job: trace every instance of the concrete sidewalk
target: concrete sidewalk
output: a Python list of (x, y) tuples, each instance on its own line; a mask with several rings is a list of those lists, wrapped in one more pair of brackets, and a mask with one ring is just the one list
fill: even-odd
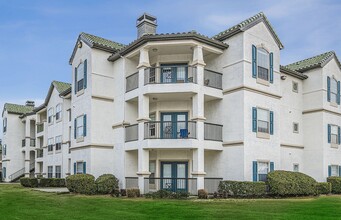
[(33, 190), (44, 192), (52, 193), (56, 193), (60, 194), (69, 193), (69, 190), (65, 187), (60, 188), (56, 187), (52, 187), (48, 188), (33, 188)]

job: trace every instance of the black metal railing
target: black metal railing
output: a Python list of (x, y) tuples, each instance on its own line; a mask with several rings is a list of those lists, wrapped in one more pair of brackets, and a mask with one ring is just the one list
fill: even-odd
[(125, 127), (125, 142), (136, 141), (138, 140), (138, 124), (133, 124), (135, 125), (130, 125)]
[(221, 141), (223, 140), (222, 135), (223, 137), (222, 131), (223, 133), (223, 125), (216, 124), (210, 123), (204, 123), (204, 139), (207, 140), (217, 141)]
[(126, 92), (132, 91), (133, 90), (137, 88), (138, 88), (138, 84), (139, 82), (138, 78), (139, 78), (138, 72), (135, 73), (127, 77), (126, 78)]
[(144, 80), (144, 84), (155, 84), (182, 83), (197, 83), (197, 71), (196, 67), (183, 65), (176, 65), (172, 66), (166, 66), (154, 67), (146, 68), (144, 72), (145, 76)]
[(147, 193), (159, 190), (168, 190), (174, 192), (187, 192), (191, 194), (192, 195), (197, 195), (197, 179), (195, 178), (145, 178), (144, 181), (145, 188), (144, 189), (144, 193)]
[(41, 124), (37, 124), (37, 133), (43, 132), (44, 130), (44, 125), (42, 122)]
[(37, 149), (37, 158), (42, 158), (43, 156), (43, 149)]
[[(17, 180), (17, 179), (25, 174), (25, 167), (21, 169), (12, 174), (7, 178), (9, 178), (11, 182)], [(30, 162), (29, 169), (30, 172), (34, 170), (35, 168), (35, 162), (32, 162), (31, 164)]]
[(127, 177), (125, 178), (126, 184), (126, 189), (136, 188), (140, 187), (138, 185), (138, 177)]
[(218, 187), (220, 183), (223, 179), (224, 178), (204, 178), (204, 188), (209, 194), (213, 194), (213, 193), (218, 191)]
[(146, 122), (144, 126), (144, 138), (147, 139), (195, 139), (196, 137), (196, 122), (194, 121), (152, 121), (150, 122)]
[(221, 73), (206, 69), (204, 69), (204, 84), (205, 86), (220, 89), (222, 89), (222, 75)]

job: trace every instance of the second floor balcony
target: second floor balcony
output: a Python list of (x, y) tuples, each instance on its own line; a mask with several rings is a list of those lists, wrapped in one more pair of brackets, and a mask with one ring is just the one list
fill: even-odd
[[(36, 140), (34, 138), (30, 138), (29, 140), (28, 138), (29, 142), (28, 143), (30, 147), (35, 147), (36, 145)], [(26, 139), (22, 139), (22, 147), (26, 147)]]

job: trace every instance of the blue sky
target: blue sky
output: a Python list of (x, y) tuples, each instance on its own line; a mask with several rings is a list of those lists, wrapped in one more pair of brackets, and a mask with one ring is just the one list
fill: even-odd
[(279, 0), (275, 1), (265, 0), (255, 0), (251, 1), (243, 0), (236, 1), (210, 0), (191, 0), (119, 1), (99, 0), (93, 1), (47, 0), (0, 0), (0, 65), (1, 69), (0, 92), (0, 103), (1, 109), (4, 102), (14, 102), (24, 104), (25, 100), (32, 99), (41, 104), (46, 95), (51, 80), (71, 81), (71, 67), (67, 63), (79, 33), (83, 31), (119, 42), (127, 44), (136, 38), (135, 22), (137, 17), (145, 11), (158, 17), (158, 33), (173, 32), (179, 32), (195, 30), (205, 35), (211, 36), (261, 11), (265, 13), (285, 46), (281, 53), (281, 63), (286, 64), (327, 51), (334, 50), (341, 59), (341, 1), (335, 0)]

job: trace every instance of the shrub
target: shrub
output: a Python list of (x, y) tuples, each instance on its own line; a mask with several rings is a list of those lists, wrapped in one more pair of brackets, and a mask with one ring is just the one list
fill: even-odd
[(189, 193), (182, 191), (173, 192), (168, 190), (158, 190), (158, 191), (145, 194), (146, 199), (147, 198), (160, 199), (184, 199), (189, 197)]
[(341, 177), (328, 177), (327, 180), (327, 182), (331, 183), (331, 193), (336, 194), (341, 194)]
[(40, 178), (39, 186), (42, 187), (64, 187), (66, 186), (65, 181), (65, 179), (59, 178), (42, 178), (41, 180)]
[(32, 187), (30, 188), (38, 187), (38, 179), (36, 178), (32, 178), (22, 177), (24, 178), (20, 178), (20, 182), (22, 186), (27, 187)]
[(263, 182), (257, 182), (237, 181), (221, 181), (218, 187), (218, 193), (221, 194), (224, 198), (229, 197), (242, 197), (247, 198), (262, 197), (266, 196), (266, 184)]
[(203, 189), (199, 189), (198, 192), (198, 199), (207, 199), (208, 197), (208, 192), (207, 191)]
[(331, 193), (331, 189), (332, 187), (331, 183), (327, 182), (319, 182), (321, 183), (317, 183), (316, 188), (317, 186), (317, 193), (320, 194), (329, 194)]
[(140, 190), (137, 188), (129, 188), (131, 189), (126, 189), (127, 196), (130, 198), (140, 197)]
[(66, 179), (66, 186), (70, 192), (80, 193), (81, 194), (85, 194), (89, 195), (96, 194), (97, 188), (95, 182), (95, 177), (89, 174), (77, 174), (69, 176)]
[(127, 196), (127, 194), (126, 189), (121, 189), (120, 192), (121, 196)]
[(114, 175), (110, 174), (105, 174), (100, 176), (96, 179), (97, 191), (100, 194), (106, 194), (117, 195), (119, 191), (118, 180)]
[(317, 193), (316, 184), (318, 183), (313, 178), (305, 174), (299, 172), (283, 171), (276, 171), (270, 172), (267, 176), (267, 183), (269, 187), (269, 193), (274, 196), (286, 197), (295, 196), (303, 196), (316, 195)]

